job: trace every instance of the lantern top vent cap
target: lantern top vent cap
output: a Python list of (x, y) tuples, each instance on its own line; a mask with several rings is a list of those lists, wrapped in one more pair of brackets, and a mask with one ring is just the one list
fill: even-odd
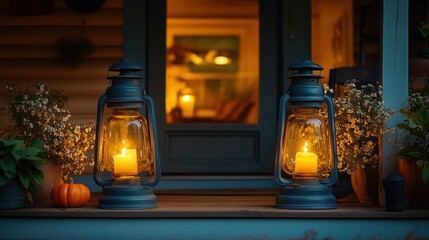
[(311, 71), (317, 70), (319, 71), (323, 70), (323, 67), (315, 63), (310, 60), (302, 60), (291, 64), (288, 68), (288, 69), (293, 71), (306, 70), (313, 70)]
[(139, 71), (143, 71), (143, 68), (137, 64), (135, 64), (131, 62), (128, 60), (122, 60), (116, 63), (115, 63), (109, 67), (109, 71), (119, 71), (117, 72), (124, 71), (131, 71), (135, 72)]

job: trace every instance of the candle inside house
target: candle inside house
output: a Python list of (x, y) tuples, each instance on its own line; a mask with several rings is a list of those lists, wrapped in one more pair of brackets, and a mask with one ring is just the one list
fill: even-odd
[(137, 173), (137, 158), (136, 149), (130, 149), (124, 148), (121, 150), (121, 154), (118, 154), (113, 157), (114, 161), (114, 175), (117, 176), (125, 176), (136, 175)]
[(195, 117), (194, 116), (195, 98), (192, 94), (187, 94), (180, 96), (180, 105), (182, 113), (182, 117), (189, 118)]

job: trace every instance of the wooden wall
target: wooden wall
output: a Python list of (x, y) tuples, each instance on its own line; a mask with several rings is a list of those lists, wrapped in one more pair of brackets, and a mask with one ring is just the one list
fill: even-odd
[[(68, 7), (64, 0), (54, 0), (54, 6), (52, 14), (44, 15), (28, 15), (20, 16), (11, 14), (9, 0), (0, 0), (0, 98), (2, 105), (6, 105), (7, 100), (4, 85), (8, 83), (16, 83), (23, 87), (32, 86), (40, 82), (45, 82), (52, 88), (63, 89), (65, 94), (69, 96), (68, 108), (72, 115), (73, 120), (95, 120), (98, 98), (105, 90), (108, 84), (106, 79), (108, 67), (122, 58), (123, 52), (122, 48), (123, 40), (122, 28), (123, 21), (122, 12), (123, 0), (106, 0), (101, 9), (91, 13), (83, 14), (75, 12)], [(95, 47), (93, 52), (85, 56), (80, 62), (71, 64), (67, 59), (60, 56), (57, 49), (57, 42), (59, 38), (76, 39), (85, 34)]]

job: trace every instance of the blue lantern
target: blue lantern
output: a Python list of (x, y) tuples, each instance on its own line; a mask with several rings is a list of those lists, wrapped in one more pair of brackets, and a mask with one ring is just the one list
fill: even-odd
[(280, 100), (275, 172), (276, 181), (283, 187), (276, 199), (276, 208), (293, 209), (329, 209), (336, 208), (336, 200), (331, 191), (331, 186), (337, 181), (337, 161), (333, 102), (330, 96), (324, 94), (324, 89), (320, 82), (321, 76), (312, 71), (322, 71), (322, 67), (308, 60), (293, 63), (288, 69), (292, 71), (290, 89)]
[(152, 187), (158, 183), (160, 176), (160, 167), (157, 143), (157, 133), (155, 117), (155, 107), (153, 99), (141, 88), (142, 77), (135, 74), (143, 68), (124, 60), (110, 66), (109, 72), (119, 72), (119, 75), (107, 77), (111, 82), (105, 94), (101, 96), (98, 102), (94, 175), (94, 179), (97, 184), (103, 187), (103, 191), (97, 207), (108, 209), (142, 209), (155, 208), (157, 204), (156, 197), (153, 193)]

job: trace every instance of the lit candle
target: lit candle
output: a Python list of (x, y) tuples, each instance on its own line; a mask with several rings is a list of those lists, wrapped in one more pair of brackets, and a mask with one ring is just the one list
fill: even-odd
[(113, 157), (114, 161), (114, 174), (115, 176), (119, 176), (128, 175), (126, 176), (132, 175), (136, 175), (137, 173), (137, 162), (136, 149), (129, 149), (123, 148), (121, 152), (121, 154), (116, 155)]
[(304, 152), (297, 152), (295, 156), (295, 173), (312, 174), (316, 174), (317, 172), (317, 163), (318, 157), (315, 153), (309, 152), (308, 151), (307, 145), (309, 145), (305, 141)]
[(195, 117), (194, 116), (194, 112), (195, 98), (194, 96), (190, 94), (188, 94), (180, 96), (180, 105), (182, 112), (182, 117), (189, 118)]

